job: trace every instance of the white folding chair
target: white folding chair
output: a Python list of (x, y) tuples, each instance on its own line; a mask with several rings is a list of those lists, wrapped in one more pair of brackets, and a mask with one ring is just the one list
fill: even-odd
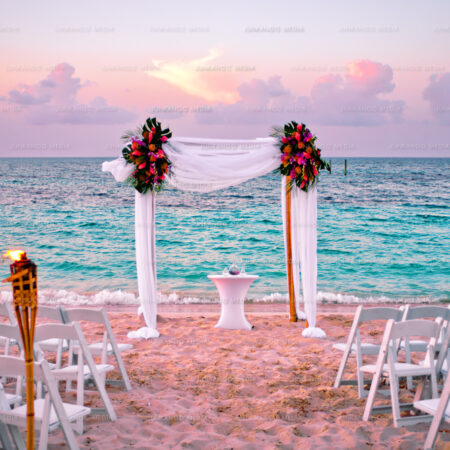
[[(61, 366), (62, 357), (63, 353), (69, 351), (69, 345), (67, 340), (54, 338), (39, 342), (39, 348), (43, 351), (51, 352), (56, 354), (55, 363), (55, 368), (60, 368)], [(39, 305), (37, 312), (37, 320), (38, 324), (42, 324), (42, 319), (49, 319), (55, 323), (64, 323), (62, 315), (61, 307), (57, 306), (55, 307), (45, 306)]]
[[(48, 433), (59, 427), (61, 428), (66, 442), (70, 449), (79, 449), (78, 444), (70, 424), (89, 414), (91, 409), (83, 406), (63, 403), (59, 394), (56, 383), (46, 362), (34, 363), (34, 379), (43, 384), (46, 389), (45, 398), (37, 398), (34, 402), (35, 429), (40, 430), (39, 445), (39, 450), (45, 450), (48, 445)], [(10, 409), (6, 398), (2, 389), (0, 389), (0, 422), (3, 426), (0, 430), (0, 435), (4, 448), (9, 448), (12, 439), (17, 449), (26, 449), (18, 427), (26, 427), (27, 419), (27, 406), (23, 405), (16, 408)], [(9, 356), (0, 356), (0, 374), (9, 377), (25, 377), (25, 363), (23, 359)]]
[[(361, 371), (373, 375), (372, 381), (363, 416), (363, 421), (368, 421), (373, 409), (382, 412), (386, 410), (386, 406), (374, 407), (375, 398), (380, 386), (381, 377), (388, 378), (390, 390), (391, 405), (388, 409), (392, 411), (394, 426), (410, 425), (428, 420), (425, 416), (400, 417), (400, 409), (411, 408), (412, 404), (399, 404), (399, 378), (405, 378), (409, 376), (415, 376), (430, 377), (432, 394), (433, 398), (437, 397), (437, 385), (434, 361), (436, 343), (443, 320), (439, 317), (435, 322), (424, 320), (413, 320), (401, 322), (388, 321), (376, 365), (366, 365), (361, 367)], [(413, 336), (421, 336), (429, 339), (425, 360), (420, 364), (399, 362), (397, 348), (399, 339), (409, 338)]]
[[(81, 322), (85, 321), (103, 325), (104, 329), (102, 342), (88, 343), (88, 348), (94, 356), (101, 356), (101, 364), (106, 364), (108, 355), (113, 355), (116, 361), (122, 380), (105, 380), (110, 384), (119, 384), (124, 386), (127, 391), (131, 390), (131, 384), (124, 364), (120, 353), (134, 348), (132, 344), (124, 343), (117, 343), (115, 336), (113, 331), (105, 308), (97, 309), (78, 308), (74, 309), (62, 309), (62, 314), (66, 323), (76, 321)], [(73, 346), (73, 351), (76, 352), (77, 348)]]
[[(12, 305), (8, 302), (3, 302), (5, 303), (0, 303), (0, 317), (6, 318), (10, 324), (14, 325), (17, 324), (16, 319)], [(3, 355), (9, 355), (11, 346), (15, 345), (19, 346), (20, 341), (10, 340), (12, 339), (3, 338), (2, 342), (4, 345)]]
[[(1, 337), (9, 341), (21, 342), (21, 338), (20, 331), (17, 325), (12, 325), (1, 323), (0, 326), (0, 337)], [(19, 377), (16, 380), (16, 384), (15, 393), (5, 393), (6, 400), (10, 406), (18, 406), (22, 400), (21, 391), (23, 378)], [(5, 377), (0, 380), (5, 384), (7, 380)], [(21, 351), (21, 357), (23, 357), (23, 351)], [(7, 354), (4, 355), (7, 356)]]
[[(38, 343), (51, 338), (64, 339), (71, 342), (75, 341), (80, 349), (77, 365), (68, 364), (60, 368), (56, 368), (51, 371), (53, 376), (57, 382), (61, 381), (70, 382), (77, 381), (77, 402), (80, 406), (84, 404), (84, 384), (88, 379), (93, 381), (99, 393), (105, 408), (101, 409), (91, 408), (91, 412), (97, 414), (102, 414), (106, 411), (111, 421), (115, 421), (117, 417), (105, 388), (105, 378), (108, 371), (113, 370), (113, 366), (105, 364), (96, 365), (89, 350), (84, 336), (78, 323), (74, 322), (70, 324), (46, 324), (35, 327), (35, 342)], [(82, 418), (78, 423), (78, 431), (82, 433)]]
[[(364, 388), (365, 383), (370, 383), (370, 380), (364, 380), (363, 374), (360, 369), (363, 364), (363, 357), (366, 355), (378, 355), (381, 345), (370, 342), (362, 342), (360, 334), (359, 328), (362, 323), (378, 320), (387, 320), (392, 319), (398, 322), (401, 318), (403, 313), (402, 309), (387, 307), (364, 308), (363, 305), (359, 305), (355, 313), (353, 323), (346, 344), (342, 343), (333, 344), (334, 348), (343, 352), (343, 354), (334, 384), (334, 387), (337, 388), (342, 385), (358, 384), (358, 394), (360, 398), (366, 397), (368, 393)], [(356, 355), (356, 366), (357, 380), (343, 380), (344, 373), (350, 354)]]
[[(446, 307), (435, 305), (415, 306), (414, 308), (407, 304), (402, 319), (403, 321), (407, 320), (426, 319), (435, 319), (441, 317), (444, 321), (440, 336), (436, 344), (436, 350), (439, 351), (444, 334), (450, 318), (450, 310)], [(428, 341), (406, 338), (400, 342), (400, 349), (405, 351), (406, 362), (411, 362), (411, 352), (425, 352), (428, 344)], [(413, 389), (412, 377), (407, 377), (407, 383), (408, 389)]]
[(449, 403), (450, 391), (450, 377), (447, 377), (443, 390), (441, 394), (440, 398), (434, 398), (425, 400), (415, 401), (414, 406), (415, 408), (432, 416), (432, 422), (426, 438), (424, 447), (426, 450), (434, 448), (435, 443), (440, 426), (443, 420), (448, 423), (450, 423), (450, 407)]

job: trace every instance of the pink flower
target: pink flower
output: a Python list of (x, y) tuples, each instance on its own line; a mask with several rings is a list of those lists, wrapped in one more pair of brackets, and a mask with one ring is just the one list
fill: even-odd
[(151, 142), (153, 138), (153, 134), (151, 133), (150, 132), (148, 138), (149, 144)]
[(302, 130), (302, 124), (298, 124), (300, 125), (297, 125), (297, 130), (300, 131)]
[(313, 166), (313, 172), (315, 176), (318, 174), (318, 171), (316, 167), (317, 166)]
[(294, 134), (295, 139), (300, 142), (300, 135), (298, 132)]
[(146, 162), (141, 163), (138, 167), (138, 169), (144, 169), (146, 166)]
[(168, 140), (166, 136), (162, 136), (161, 138), (161, 142), (163, 142), (163, 143), (167, 141)]
[(140, 151), (136, 150), (132, 152), (131, 155), (136, 156), (141, 156), (142, 154)]
[(285, 137), (283, 137), (281, 141), (282, 141), (282, 143), (286, 144), (290, 141)]
[(165, 157), (165, 154), (163, 150), (161, 149), (159, 149), (156, 155), (157, 158), (161, 158)]

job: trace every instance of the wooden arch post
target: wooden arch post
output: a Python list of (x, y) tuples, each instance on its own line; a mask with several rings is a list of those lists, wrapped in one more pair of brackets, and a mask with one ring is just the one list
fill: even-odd
[(295, 293), (293, 277), (292, 260), (292, 248), (291, 225), (291, 188), (290, 183), (291, 179), (289, 175), (286, 178), (286, 233), (287, 267), (287, 272), (289, 295), (290, 322), (297, 322), (297, 318), (295, 300)]

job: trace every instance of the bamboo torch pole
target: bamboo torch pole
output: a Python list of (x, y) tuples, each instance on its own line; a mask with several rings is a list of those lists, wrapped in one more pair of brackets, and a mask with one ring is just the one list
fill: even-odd
[(26, 378), (27, 425), (27, 450), (34, 450), (34, 364), (33, 346), (35, 326), (37, 313), (37, 268), (35, 264), (27, 258), (25, 253), (21, 252), (17, 260), (10, 266), (11, 270), (11, 276), (7, 279), (2, 281), (8, 281), (12, 282), (15, 312), (22, 339), (25, 356)]
[(295, 302), (295, 294), (293, 278), (292, 259), (292, 249), (291, 226), (291, 187), (288, 185), (291, 179), (289, 175), (286, 178), (286, 237), (287, 259), (287, 271), (289, 295), (290, 322), (297, 322), (297, 318)]

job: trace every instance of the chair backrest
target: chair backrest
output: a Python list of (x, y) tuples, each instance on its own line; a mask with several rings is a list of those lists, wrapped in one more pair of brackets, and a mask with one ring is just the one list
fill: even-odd
[(2, 316), (7, 317), (9, 321), (12, 325), (16, 323), (16, 319), (14, 313), (14, 311), (12, 305), (8, 302), (2, 302), (4, 303), (0, 303), (0, 316)]
[(104, 308), (98, 309), (79, 308), (67, 309), (63, 308), (62, 313), (65, 323), (76, 321), (86, 321), (93, 322), (105, 325), (109, 322), (108, 317)]
[(438, 376), (442, 369), (444, 364), (445, 360), (447, 360), (447, 370), (450, 369), (450, 351), (449, 347), (450, 341), (450, 326), (446, 326), (444, 331), (441, 343), (441, 347), (439, 350), (439, 354), (436, 363), (436, 372)]
[(433, 338), (437, 339), (443, 321), (442, 318), (438, 318), (434, 321), (424, 320), (409, 320), (400, 322), (396, 322), (392, 323), (391, 328), (390, 339), (395, 339), (408, 338), (412, 336), (419, 336), (424, 337)]
[(450, 320), (450, 309), (446, 307), (434, 305), (418, 306), (412, 307), (408, 305), (404, 313), (403, 320), (410, 320), (428, 318), (436, 318), (441, 317), (445, 320)]
[(8, 339), (12, 339), (16, 340), (20, 345), (21, 342), (21, 336), (20, 331), (17, 325), (12, 325), (8, 324), (0, 323), (0, 336)]
[[(26, 376), (25, 360), (17, 357), (0, 355), (0, 376), (5, 377), (17, 378)], [(33, 363), (34, 373), (34, 378), (36, 381), (45, 382), (45, 380), (40, 363)]]
[(34, 342), (37, 343), (45, 340), (54, 338), (70, 340), (79, 340), (79, 335), (74, 324), (67, 324), (49, 323), (36, 326), (35, 331)]
[(56, 321), (57, 322), (62, 322), (62, 317), (61, 308), (58, 306), (55, 307), (39, 305), (38, 309), (37, 310), (37, 318), (44, 318)]
[(383, 307), (363, 308), (361, 304), (361, 311), (359, 319), (359, 323), (377, 320), (387, 320), (392, 319), (397, 322), (400, 321), (403, 315), (403, 310), (398, 308), (388, 307)]

